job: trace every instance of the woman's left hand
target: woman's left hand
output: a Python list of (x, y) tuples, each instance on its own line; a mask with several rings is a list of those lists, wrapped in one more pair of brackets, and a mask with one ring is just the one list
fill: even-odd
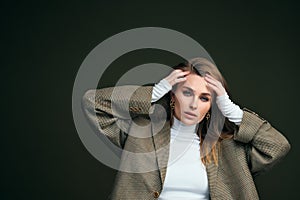
[(221, 96), (227, 93), (226, 92), (226, 91), (221, 82), (212, 77), (211, 75), (207, 74), (206, 73), (205, 78), (204, 76), (206, 83), (207, 81), (207, 86), (212, 89), (216, 92), (217, 96)]
[(240, 125), (243, 116), (243, 112), (238, 105), (235, 104), (230, 100), (228, 95), (226, 91), (221, 82), (212, 77), (211, 75), (207, 74), (206, 73), (205, 79), (207, 83), (207, 86), (215, 91), (217, 95), (216, 99), (216, 103), (223, 115), (229, 119), (229, 121), (233, 122), (237, 125)]

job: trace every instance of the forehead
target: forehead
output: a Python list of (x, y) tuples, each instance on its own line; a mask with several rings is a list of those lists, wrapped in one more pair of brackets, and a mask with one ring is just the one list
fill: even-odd
[(186, 88), (186, 87), (190, 88), (195, 91), (195, 93), (201, 94), (202, 93), (211, 93), (211, 90), (206, 86), (206, 82), (204, 78), (198, 75), (193, 74), (189, 74), (190, 75), (186, 76), (187, 78), (187, 80), (182, 83), (180, 83), (178, 87), (181, 88)]

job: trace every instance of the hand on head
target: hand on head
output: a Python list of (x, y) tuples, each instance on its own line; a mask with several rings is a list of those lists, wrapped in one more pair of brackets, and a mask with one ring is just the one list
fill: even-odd
[(181, 82), (186, 81), (186, 77), (184, 77), (190, 73), (190, 71), (183, 71), (179, 69), (177, 69), (173, 71), (164, 79), (166, 79), (172, 87), (174, 85)]
[(207, 81), (207, 86), (214, 91), (218, 95), (216, 96), (221, 96), (227, 93), (226, 92), (226, 91), (221, 82), (212, 77), (211, 75), (207, 74), (206, 73), (205, 78), (204, 76), (206, 83)]
[[(216, 96), (221, 96), (227, 93), (221, 82), (217, 80), (210, 75), (206, 73), (205, 77), (204, 77), (208, 87), (214, 91), (218, 95)], [(189, 73), (190, 75), (190, 71), (183, 71), (179, 69), (177, 69), (173, 71), (165, 78), (169, 83), (172, 86), (178, 83), (186, 81), (186, 77)]]

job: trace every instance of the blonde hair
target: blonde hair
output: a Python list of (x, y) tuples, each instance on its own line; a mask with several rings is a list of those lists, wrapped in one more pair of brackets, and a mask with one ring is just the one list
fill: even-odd
[[(200, 152), (205, 156), (201, 156), (201, 160), (205, 165), (213, 161), (218, 166), (218, 158), (217, 156), (220, 152), (220, 141), (227, 138), (232, 138), (233, 134), (236, 129), (236, 125), (223, 116), (219, 110), (215, 102), (215, 96), (213, 95), (212, 101), (212, 105), (209, 111), (210, 115), (209, 119), (205, 118), (200, 122), (198, 128), (197, 133), (200, 138)], [(213, 63), (208, 60), (204, 58), (194, 58), (187, 62), (181, 63), (173, 67), (173, 69), (180, 69), (183, 71), (189, 71), (193, 74), (196, 74), (202, 77), (207, 73), (214, 77), (216, 80), (220, 81), (230, 97), (228, 89), (227, 84), (224, 78), (218, 69)], [(173, 117), (174, 117), (173, 111), (171, 111), (170, 123), (171, 127), (174, 121)], [(172, 89), (170, 92), (170, 99), (172, 94), (177, 88), (177, 84), (172, 87)], [(206, 140), (204, 143), (204, 138)]]

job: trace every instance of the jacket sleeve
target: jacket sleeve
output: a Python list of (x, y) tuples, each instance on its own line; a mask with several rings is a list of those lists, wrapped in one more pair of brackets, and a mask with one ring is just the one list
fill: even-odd
[(116, 145), (122, 147), (130, 126), (132, 120), (131, 119), (138, 115), (148, 115), (151, 111), (151, 104), (152, 86), (122, 86), (88, 90), (83, 96), (82, 101), (82, 108), (89, 122), (96, 133), (101, 133), (108, 137), (108, 139)]
[(290, 150), (291, 146), (287, 139), (277, 130), (271, 126), (269, 122), (264, 119), (254, 112), (244, 107), (243, 112), (243, 118), (238, 130), (234, 135), (234, 139), (241, 142), (246, 143), (246, 150), (248, 163), (252, 174), (255, 176), (268, 170), (275, 164), (282, 160)]

